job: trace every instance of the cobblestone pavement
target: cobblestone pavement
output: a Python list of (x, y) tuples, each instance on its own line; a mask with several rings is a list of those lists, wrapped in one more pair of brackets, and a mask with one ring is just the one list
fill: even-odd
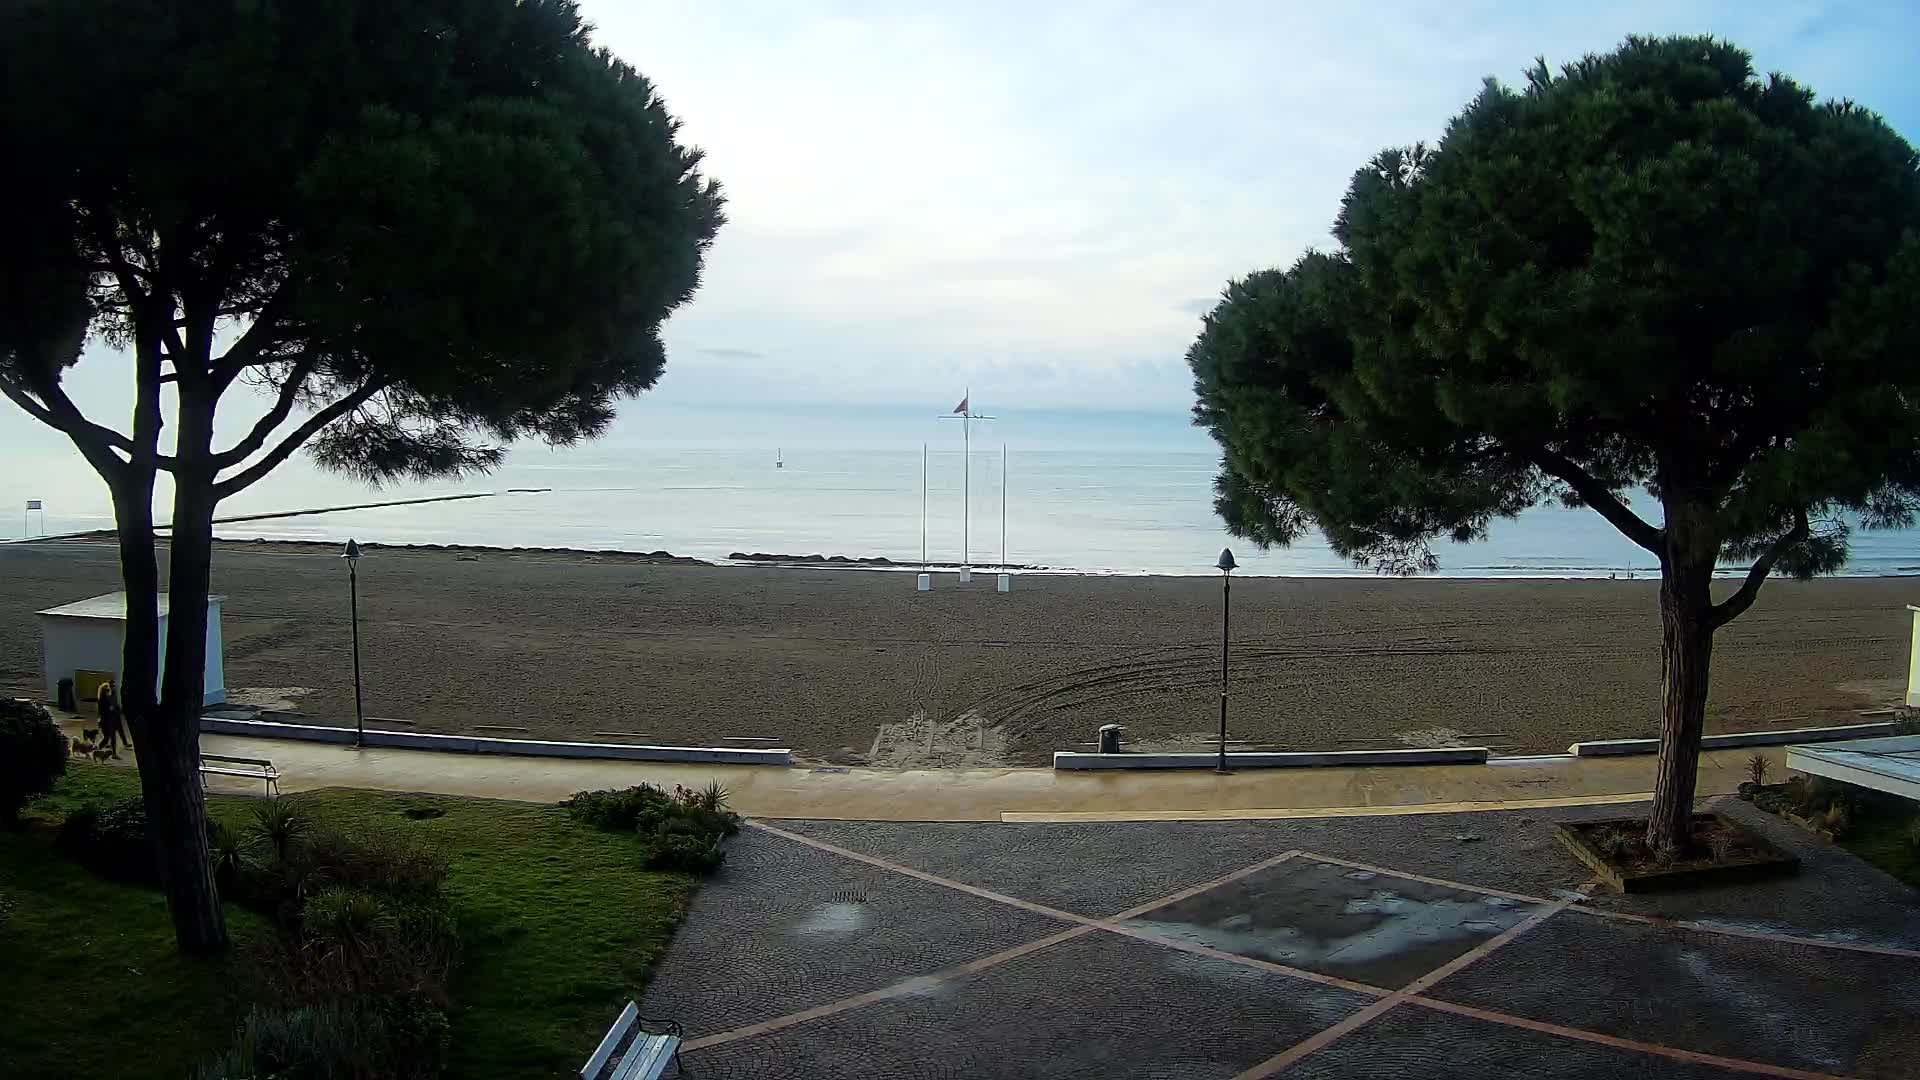
[(1629, 815), (1634, 807), (1250, 822), (1071, 824), (757, 822), (733, 843), (725, 869), (701, 892), (649, 988), (643, 1011), (685, 1024), (687, 1074), (701, 1078), (981, 1077), (1340, 1078), (1646, 1077), (1913, 1077), (1920, 1069), (1920, 894), (1843, 853), (1732, 800), (1715, 806), (1801, 857), (1802, 873), (1780, 881), (1648, 898), (1588, 893), (1585, 870), (1551, 842), (1552, 821)]

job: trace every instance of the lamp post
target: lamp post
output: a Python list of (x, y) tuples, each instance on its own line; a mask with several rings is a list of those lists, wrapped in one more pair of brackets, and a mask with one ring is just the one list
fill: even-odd
[(1218, 568), (1222, 571), (1223, 599), (1219, 738), (1218, 762), (1216, 772), (1222, 774), (1228, 773), (1227, 763), (1228, 653), (1230, 630), (1230, 575), (1237, 565), (1230, 549), (1223, 548), (1217, 563)]
[(350, 603), (355, 693), (356, 727), (355, 748), (362, 748), (364, 737), (364, 719), (362, 699), (360, 654), (357, 615), (357, 562), (361, 555), (361, 551), (356, 541), (350, 537), (341, 556), (346, 562), (349, 570), (350, 590)]

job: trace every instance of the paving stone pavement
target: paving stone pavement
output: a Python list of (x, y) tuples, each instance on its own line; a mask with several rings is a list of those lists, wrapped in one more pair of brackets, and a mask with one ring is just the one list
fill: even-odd
[(1405, 1076), (1410, 1077), (1909, 1077), (1920, 1067), (1920, 894), (1838, 850), (1732, 800), (1717, 806), (1802, 857), (1802, 874), (1779, 881), (1657, 897), (1582, 896), (1587, 874), (1551, 842), (1552, 821), (1631, 815), (1621, 806), (1415, 816), (1232, 822), (1054, 824), (757, 822), (734, 842), (725, 868), (702, 890), (651, 983), (642, 1011), (686, 1024), (688, 1074), (700, 1077), (1099, 1077), (1204, 1078)]

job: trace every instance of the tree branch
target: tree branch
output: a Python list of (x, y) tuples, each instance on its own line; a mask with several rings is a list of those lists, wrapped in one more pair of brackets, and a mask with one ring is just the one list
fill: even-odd
[(1738, 617), (1752, 605), (1761, 586), (1784, 553), (1793, 547), (1805, 542), (1810, 537), (1810, 522), (1805, 509), (1796, 511), (1796, 525), (1774, 542), (1764, 554), (1753, 563), (1739, 590), (1725, 600), (1711, 608), (1710, 627), (1716, 629)]
[(243, 490), (263, 477), (325, 427), (358, 408), (382, 389), (386, 384), (376, 381), (367, 383), (317, 412), (268, 453), (242, 471), (214, 485), (213, 494), (217, 502)]
[(274, 431), (287, 419), (298, 400), (299, 391), (316, 366), (309, 358), (297, 362), (279, 389), (278, 396), (272, 408), (257, 421), (247, 436), (233, 447), (214, 455), (215, 469), (225, 469), (241, 463), (261, 448)]
[(111, 452), (116, 448), (132, 454), (132, 439), (87, 420), (56, 385), (50, 390), (36, 388), (33, 392), (43, 400), (37, 402), (23, 389), (7, 379), (0, 379), (0, 392), (33, 418), (48, 426), (65, 433), (99, 474), (111, 483), (124, 471), (125, 463)]
[(85, 215), (91, 229), (130, 304), (137, 308), (149, 298), (137, 279), (146, 275), (137, 270), (126, 257), (114, 227), (103, 220), (99, 211), (93, 211)]
[(291, 286), (284, 284), (261, 307), (252, 324), (213, 366), (213, 380), (217, 389), (224, 391), (241, 372), (259, 362), (262, 352), (272, 343), (276, 325), (291, 302)]
[(1656, 528), (1637, 515), (1608, 488), (1570, 459), (1543, 447), (1535, 447), (1527, 453), (1528, 459), (1543, 471), (1567, 484), (1584, 503), (1596, 511), (1631, 541), (1656, 555), (1664, 555), (1664, 531)]
[(28, 389), (42, 400), (37, 403), (20, 387), (8, 380), (0, 379), (0, 391), (32, 417), (75, 438), (85, 437), (105, 447), (131, 454), (133, 450), (133, 442), (128, 436), (87, 419), (55, 383), (49, 386), (33, 386)]

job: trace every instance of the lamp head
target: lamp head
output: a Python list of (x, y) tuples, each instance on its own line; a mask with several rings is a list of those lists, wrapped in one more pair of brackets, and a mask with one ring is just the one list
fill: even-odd
[(361, 550), (355, 539), (350, 538), (347, 542), (341, 557), (349, 561), (350, 565), (358, 560), (361, 556)]
[(1223, 548), (1217, 563), (1218, 568), (1224, 572), (1232, 572), (1236, 567), (1236, 561), (1230, 549)]

